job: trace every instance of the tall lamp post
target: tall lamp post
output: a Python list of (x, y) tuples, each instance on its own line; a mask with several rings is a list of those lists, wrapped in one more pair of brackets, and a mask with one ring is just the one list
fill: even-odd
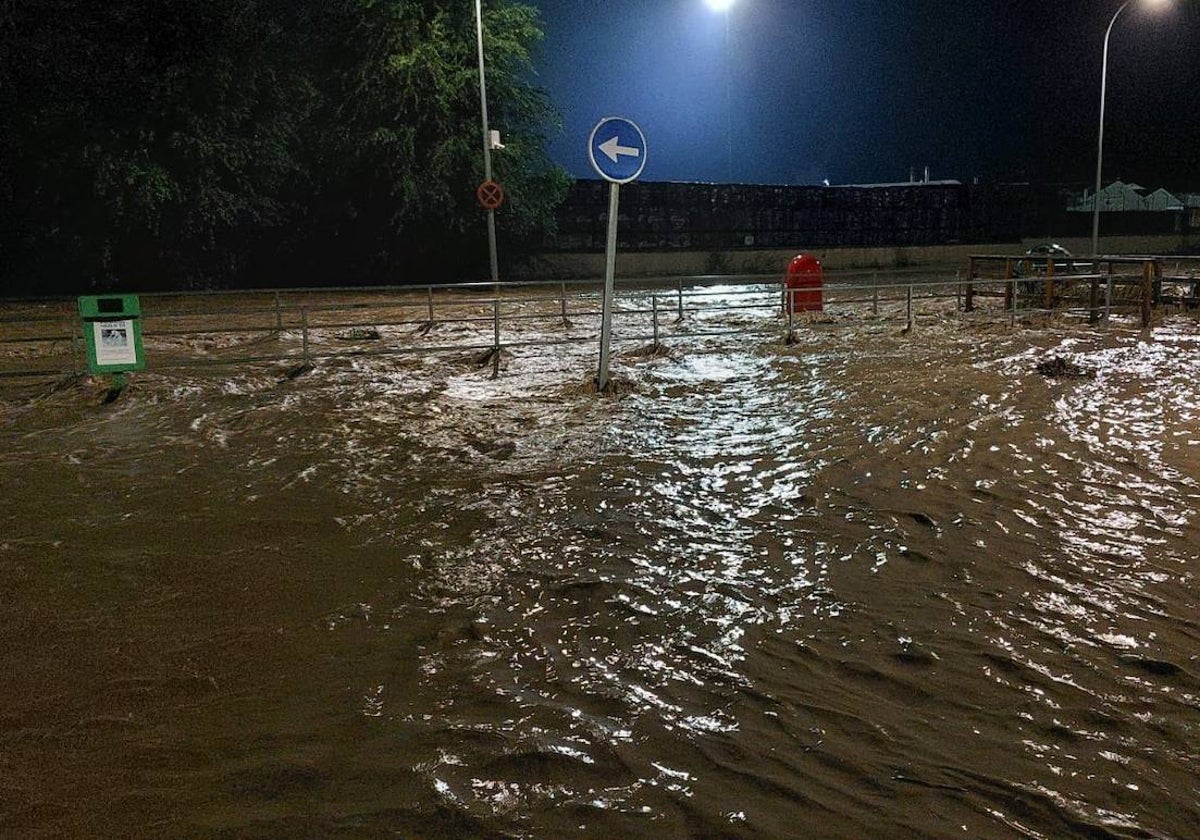
[(704, 0), (711, 9), (725, 16), (725, 99), (727, 123), (727, 178), (732, 184), (733, 178), (732, 110), (731, 71), (732, 61), (730, 43), (730, 15), (734, 0)]
[[(492, 178), (491, 149), (492, 142), (490, 134), (487, 105), (481, 0), (475, 0), (475, 16), (476, 20), (480, 90), (485, 180), (490, 182)], [(496, 237), (495, 210), (487, 209), (487, 220), (490, 272), (493, 285), (498, 285), (498, 263)]]
[(1106, 31), (1103, 47), (1103, 55), (1096, 170), (1092, 233), (1092, 254), (1097, 257), (1099, 253), (1100, 194), (1102, 187), (1102, 171), (1108, 58), (1109, 42), (1112, 31), (1119, 17), (1131, 3), (1141, 1), (1145, 6), (1158, 7), (1166, 5), (1170, 0), (1125, 0), (1112, 17)]

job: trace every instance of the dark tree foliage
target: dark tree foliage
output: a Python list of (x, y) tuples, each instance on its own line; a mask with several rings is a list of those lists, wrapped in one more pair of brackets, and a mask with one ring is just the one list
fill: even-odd
[[(394, 282), (475, 278), (487, 261), (482, 213), (474, 203), (474, 189), (483, 173), (473, 4), (459, 0), (162, 0), (0, 0), (0, 293), (46, 293), (93, 288), (151, 289), (211, 286)], [(516, 2), (488, 0), (485, 11), (489, 104), (508, 147), (493, 162), (510, 198), (499, 214), (503, 254), (544, 231), (567, 187), (565, 174), (548, 164), (542, 148), (553, 113), (544, 95), (529, 84), (530, 51), (541, 36), (535, 10)]]

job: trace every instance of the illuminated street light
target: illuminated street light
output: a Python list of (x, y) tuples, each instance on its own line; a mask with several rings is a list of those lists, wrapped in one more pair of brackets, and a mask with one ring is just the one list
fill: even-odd
[(704, 0), (712, 10), (719, 12), (724, 12), (730, 9), (734, 2), (734, 0)]
[[(1099, 223), (1100, 217), (1100, 194), (1102, 187), (1102, 169), (1108, 54), (1110, 36), (1118, 18), (1135, 0), (1126, 0), (1117, 10), (1110, 22), (1104, 39), (1100, 106), (1095, 189), (1093, 200), (1092, 256), (1098, 256)], [(1150, 8), (1160, 8), (1169, 4), (1171, 0), (1140, 0), (1141, 4)]]

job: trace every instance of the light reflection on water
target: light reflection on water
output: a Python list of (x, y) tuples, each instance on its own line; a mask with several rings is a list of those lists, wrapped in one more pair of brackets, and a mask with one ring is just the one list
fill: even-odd
[[(80, 768), (115, 755), (126, 791), (186, 789), (188, 795), (145, 800), (146, 819), (267, 837), (301, 824), (323, 830), (438, 830), (453, 836), (996, 836), (1188, 836), (1200, 813), (1194, 738), (1199, 716), (1195, 578), (1200, 432), (1195, 323), (1180, 320), (1141, 338), (1106, 331), (1020, 332), (941, 325), (914, 334), (804, 333), (798, 346), (697, 339), (666, 357), (621, 358), (617, 373), (629, 386), (620, 400), (595, 399), (580, 383), (584, 363), (559, 349), (512, 358), (499, 381), (481, 372), (357, 360), (332, 364), (289, 386), (247, 377), (213, 387), (151, 378), (108, 418), (62, 402), (49, 408), (72, 417), (41, 436), (16, 435), (2, 457), (11, 499), (17, 470), (36, 472), (65, 523), (57, 533), (17, 502), (0, 549), (0, 570), (35, 604), (38, 598), (102, 631), (74, 695), (64, 676), (31, 671), (17, 680), (6, 740), (14, 756), (33, 756), (24, 731), (58, 742), (80, 720), (116, 720), (134, 707), (107, 677), (113, 666), (144, 682), (147, 698), (125, 725), (106, 724)], [(83, 525), (103, 523), (114, 498), (139, 527), (123, 564), (113, 556), (91, 571), (52, 561), (70, 585), (50, 598), (28, 548), (37, 537), (96, 554)], [(1093, 380), (1049, 380), (1032, 373), (1037, 360), (1055, 353), (1097, 371)], [(35, 630), (42, 607), (25, 606), (16, 645), (19, 666), (46, 652)], [(207, 689), (159, 700), (166, 672), (185, 659)], [(56, 695), (71, 721), (57, 722), (16, 699), (18, 690), (43, 701)], [(15, 787), (34, 815), (37, 786), (57, 783), (25, 768)], [(137, 770), (152, 739), (169, 771)], [(104, 506), (71, 487), (106, 484)], [(170, 526), (150, 527), (151, 511), (179, 510)], [(163, 596), (179, 610), (177, 619), (153, 606)], [(147, 438), (159, 441), (155, 459), (138, 451)], [(76, 806), (58, 803), (61, 828)]]

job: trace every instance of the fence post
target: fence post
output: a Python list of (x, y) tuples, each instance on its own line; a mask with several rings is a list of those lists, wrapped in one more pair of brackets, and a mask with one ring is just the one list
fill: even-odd
[(500, 302), (498, 296), (493, 302), (494, 325), (493, 358), (493, 368), (492, 379), (498, 378), (501, 351), (500, 342)]
[(1089, 284), (1089, 324), (1095, 324), (1099, 319), (1099, 313), (1098, 309), (1099, 297), (1099, 276), (1097, 272), (1097, 266), (1093, 265), (1091, 278)]
[(1006, 295), (1009, 295), (1009, 300), (1006, 300), (1006, 306), (1010, 305), (1014, 312), (1014, 314), (1017, 307), (1017, 299), (1019, 292), (1019, 286), (1016, 280), (1016, 266), (1012, 258), (1006, 258), (1005, 265), (1004, 279), (1013, 281), (1005, 286)]
[(567, 294), (565, 281), (560, 283), (561, 293), (561, 315), (563, 324), (568, 325), (569, 323), (567, 315)]
[(956, 309), (956, 313), (963, 311), (962, 302), (962, 292), (961, 271), (956, 271), (955, 291)]
[(308, 324), (308, 316), (307, 307), (301, 307), (302, 348), (302, 359), (304, 364), (310, 364)]
[(913, 287), (911, 283), (907, 286), (906, 293), (907, 331), (911, 331), (913, 327)]
[(652, 349), (657, 352), (659, 345), (659, 325), (657, 299), (657, 295), (652, 295), (652, 308), (653, 330), (653, 336)]
[(1141, 326), (1145, 328), (1151, 325), (1152, 314), (1153, 292), (1153, 265), (1148, 262), (1143, 264), (1141, 288)]
[(428, 299), (428, 322), (431, 329), (434, 324), (434, 302), (432, 286), (427, 287)]
[(1112, 296), (1113, 284), (1113, 262), (1110, 260), (1107, 267), (1107, 273), (1105, 299), (1105, 322), (1110, 321), (1111, 315)]
[(1043, 308), (1052, 313), (1054, 306), (1054, 262), (1053, 257), (1048, 257), (1047, 261), (1044, 288), (1043, 303)]
[(974, 308), (974, 299), (973, 281), (976, 276), (976, 261), (974, 257), (969, 257), (968, 275), (964, 299), (964, 312), (972, 312)]
[(1017, 292), (1017, 279), (1014, 277), (1009, 277), (1005, 287), (1005, 292), (1011, 302), (1009, 309), (1010, 313), (1010, 329), (1015, 329), (1015, 325), (1019, 300)]
[(677, 291), (678, 311), (677, 320), (680, 321), (684, 320), (684, 309), (683, 298), (682, 281), (681, 277), (676, 279)]
[(787, 314), (787, 331), (785, 337), (785, 344), (790, 345), (795, 343), (794, 327), (794, 296), (791, 289), (788, 289), (785, 284), (785, 298)]

